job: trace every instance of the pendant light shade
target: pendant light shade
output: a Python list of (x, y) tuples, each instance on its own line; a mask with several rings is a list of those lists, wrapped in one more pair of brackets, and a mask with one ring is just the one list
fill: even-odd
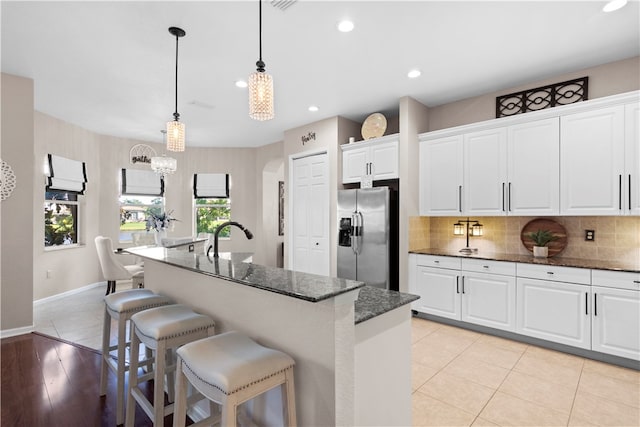
[[(163, 177), (169, 174), (173, 174), (177, 169), (177, 161), (175, 158), (169, 157), (163, 154), (162, 156), (155, 156), (151, 157), (151, 169), (155, 172)], [(161, 130), (163, 137), (167, 134), (166, 130)]]
[(177, 152), (181, 152), (185, 150), (185, 137), (186, 129), (185, 124), (179, 121), (180, 116), (177, 109), (178, 89), (178, 42), (180, 37), (184, 37), (186, 33), (183, 29), (175, 27), (170, 27), (169, 31), (176, 39), (176, 58), (175, 81), (175, 110), (173, 114), (174, 118), (172, 121), (167, 122), (166, 130), (167, 132), (167, 150)]
[(249, 114), (252, 119), (263, 121), (273, 119), (275, 115), (274, 110), (274, 102), (273, 77), (265, 72), (265, 64), (262, 59), (262, 0), (259, 0), (259, 59), (256, 63), (257, 71), (249, 76), (248, 84), (249, 94)]

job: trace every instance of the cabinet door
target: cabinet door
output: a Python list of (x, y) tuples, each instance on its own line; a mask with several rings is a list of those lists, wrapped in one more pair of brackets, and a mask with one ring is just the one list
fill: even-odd
[(626, 105), (625, 130), (625, 174), (623, 178), (623, 185), (625, 189), (623, 199), (625, 199), (626, 209), (626, 213), (632, 215), (640, 215), (640, 103)]
[(426, 216), (444, 216), (461, 214), (461, 207), (463, 172), (463, 135), (420, 142), (419, 186), (420, 192), (420, 214)]
[(481, 215), (506, 215), (505, 197), (507, 174), (507, 155), (506, 132), (505, 128), (492, 129), (492, 130), (469, 133), (464, 136), (464, 177), (462, 210), (464, 214), (476, 216)]
[(515, 331), (516, 317), (515, 309), (516, 303), (516, 282), (514, 276), (507, 276), (466, 272), (463, 272), (461, 291), (462, 297), (461, 319), (467, 322), (510, 331)]
[(343, 183), (357, 183), (361, 182), (361, 179), (367, 172), (366, 168), (369, 161), (369, 147), (364, 147), (362, 148), (349, 150), (343, 152), (343, 162), (342, 166), (343, 176)]
[(636, 360), (640, 360), (640, 293), (636, 291), (593, 286), (592, 291), (592, 305), (593, 309), (592, 324), (592, 350)]
[(507, 193), (507, 211), (509, 215), (558, 215), (559, 211), (560, 164), (559, 141), (559, 118), (552, 118), (508, 127), (508, 147), (507, 151), (508, 159), (507, 170), (508, 174)]
[(624, 106), (616, 106), (587, 112), (568, 115), (561, 117), (561, 137), (560, 141), (561, 177), (561, 215), (618, 215), (623, 212), (622, 195), (624, 160)]
[(587, 349), (591, 349), (591, 336), (590, 315), (587, 308), (590, 287), (588, 286), (526, 278), (517, 278), (517, 287), (516, 291), (517, 303), (516, 307), (517, 319), (516, 332), (533, 337)]
[(417, 266), (415, 272), (415, 288), (420, 298), (413, 307), (417, 311), (457, 320), (460, 320), (460, 306), (459, 271), (443, 269)]
[(370, 149), (370, 158), (373, 180), (393, 179), (398, 178), (399, 174), (398, 165), (398, 142), (396, 141), (389, 142), (373, 145)]

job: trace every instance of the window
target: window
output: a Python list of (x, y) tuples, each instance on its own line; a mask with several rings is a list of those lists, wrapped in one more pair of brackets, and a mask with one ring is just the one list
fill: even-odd
[[(203, 173), (194, 175), (193, 185), (195, 202), (194, 204), (195, 216), (195, 231), (196, 235), (203, 233), (213, 233), (218, 225), (231, 219), (231, 203), (229, 198), (230, 178), (228, 174), (216, 173)], [(219, 237), (230, 238), (230, 229), (226, 228), (219, 233)]]
[(57, 190), (49, 190), (45, 191), (44, 214), (44, 243), (45, 247), (51, 247), (76, 244), (78, 243), (78, 211), (79, 205), (77, 193)]
[(150, 212), (160, 215), (164, 210), (164, 198), (159, 196), (151, 196), (121, 195), (119, 199), (120, 211), (120, 226), (119, 241), (122, 243), (133, 242), (133, 233), (146, 233), (146, 221)]
[[(226, 221), (229, 221), (231, 217), (231, 204), (229, 198), (197, 198), (195, 201), (195, 217), (196, 235), (203, 233), (213, 233), (218, 225)], [(218, 236), (226, 239), (230, 237), (230, 228), (226, 227)]]

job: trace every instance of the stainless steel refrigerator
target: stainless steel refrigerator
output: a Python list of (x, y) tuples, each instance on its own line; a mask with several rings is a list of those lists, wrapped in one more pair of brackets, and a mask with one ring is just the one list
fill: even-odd
[(363, 189), (339, 190), (338, 195), (338, 228), (337, 277), (362, 281), (368, 285), (386, 289), (397, 289), (397, 250), (393, 251), (397, 229), (395, 194), (387, 186)]

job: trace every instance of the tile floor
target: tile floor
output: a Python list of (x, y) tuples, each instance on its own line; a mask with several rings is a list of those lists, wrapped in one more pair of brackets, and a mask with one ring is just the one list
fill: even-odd
[[(422, 319), (414, 318), (412, 322), (412, 388), (413, 426), (640, 426), (640, 372), (583, 358)], [(98, 287), (83, 291), (60, 300), (34, 305), (35, 330), (92, 348), (100, 349), (105, 287)], [(118, 283), (117, 290), (130, 289), (130, 282)]]

